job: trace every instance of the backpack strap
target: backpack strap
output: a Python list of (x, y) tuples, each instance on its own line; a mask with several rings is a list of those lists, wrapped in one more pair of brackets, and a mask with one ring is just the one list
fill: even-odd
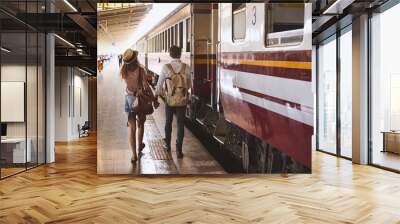
[(179, 73), (179, 74), (184, 75), (185, 75), (186, 65), (185, 63), (181, 63), (181, 69)]
[(171, 64), (169, 63), (167, 64), (166, 65), (167, 69), (172, 73), (175, 74), (179, 74), (177, 73), (173, 70), (173, 69)]

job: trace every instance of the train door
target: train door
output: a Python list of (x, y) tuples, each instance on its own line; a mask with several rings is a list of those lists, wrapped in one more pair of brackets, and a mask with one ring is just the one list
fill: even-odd
[(211, 24), (212, 21), (211, 16), (212, 4), (200, 3), (192, 4), (192, 15), (191, 28), (192, 37), (191, 35), (193, 49), (192, 47), (191, 57), (193, 76), (193, 92), (194, 96), (198, 98), (198, 100), (211, 106), (211, 86), (212, 82), (211, 73), (211, 61), (214, 56), (215, 59), (215, 53), (213, 57), (212, 49)]
[(217, 110), (218, 101), (217, 100), (217, 63), (216, 58), (217, 60), (218, 42), (218, 33), (219, 35), (218, 28), (219, 17), (218, 14), (218, 3), (213, 3), (212, 5), (211, 20), (211, 54), (209, 64), (209, 75), (211, 82), (211, 103), (213, 110)]

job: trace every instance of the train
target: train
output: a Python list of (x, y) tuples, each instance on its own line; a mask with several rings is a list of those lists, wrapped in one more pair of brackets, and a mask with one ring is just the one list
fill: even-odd
[(219, 145), (218, 150), (224, 153), (241, 166), (242, 171), (248, 173), (311, 173), (311, 154), (314, 117), (313, 107), (314, 103), (312, 68), (312, 3), (183, 3), (138, 40), (133, 47), (139, 51), (139, 59), (156, 81), (163, 65), (171, 60), (167, 51), (172, 44), (182, 47), (182, 61), (190, 66), (193, 85), (191, 92), (192, 99), (187, 108), (186, 116), (188, 121), (199, 126)]

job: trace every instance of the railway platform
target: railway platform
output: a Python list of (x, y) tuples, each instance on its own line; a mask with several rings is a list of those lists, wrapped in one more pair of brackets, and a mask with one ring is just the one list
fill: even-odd
[[(100, 86), (102, 82), (112, 82), (112, 85), (107, 85), (107, 89), (101, 88), (99, 94), (98, 110), (99, 116), (105, 118), (99, 121), (98, 142), (98, 174), (105, 175), (124, 174), (128, 175), (147, 174), (222, 174), (226, 173), (221, 165), (209, 154), (207, 150), (191, 131), (185, 127), (185, 134), (183, 146), (184, 157), (181, 159), (177, 159), (175, 149), (175, 145), (171, 144), (172, 148), (170, 153), (166, 152), (162, 146), (164, 136), (163, 129), (165, 123), (164, 104), (160, 100), (160, 106), (152, 115), (148, 116), (145, 125), (144, 141), (146, 146), (141, 157), (136, 163), (132, 164), (130, 160), (132, 153), (129, 144), (129, 130), (126, 125), (127, 117), (123, 110), (124, 89), (125, 87), (122, 81), (118, 78), (119, 72), (118, 61), (114, 57), (111, 61), (105, 64), (103, 72), (98, 76)], [(176, 138), (176, 119), (173, 121), (172, 144)], [(102, 140), (104, 135), (107, 135), (107, 142)], [(122, 108), (119, 110), (114, 108)]]

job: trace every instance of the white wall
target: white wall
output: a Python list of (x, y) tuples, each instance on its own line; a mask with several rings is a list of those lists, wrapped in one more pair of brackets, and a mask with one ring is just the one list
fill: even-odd
[[(12, 138), (24, 138), (25, 134), (32, 144), (29, 146), (31, 149), (32, 161), (36, 163), (36, 158), (39, 158), (39, 164), (44, 162), (45, 139), (44, 138), (45, 132), (44, 128), (45, 124), (44, 107), (45, 92), (44, 87), (44, 75), (42, 71), (42, 67), (40, 66), (25, 65), (25, 63), (3, 63), (1, 67), (1, 82), (24, 82), (26, 85), (26, 107), (23, 105), (21, 113), (26, 113), (27, 116), (25, 121), (19, 122), (5, 122), (7, 125), (7, 137)], [(12, 108), (2, 107), (1, 110), (13, 113), (13, 111), (6, 111), (8, 110), (12, 110)], [(2, 98), (8, 96), (3, 94)], [(36, 156), (38, 152), (40, 156)]]
[[(55, 98), (55, 120), (56, 125), (55, 138), (56, 141), (67, 141), (79, 138), (78, 128), (78, 124), (83, 125), (88, 119), (88, 78), (82, 75), (84, 74), (77, 69), (70, 67), (56, 67), (56, 80), (55, 87), (56, 85)], [(81, 105), (81, 114), (78, 106), (76, 105)]]
[[(11, 81), (26, 82), (25, 78), (26, 72), (26, 68), (25, 64), (3, 64), (1, 67), (1, 81)], [(7, 125), (7, 136), (10, 137), (25, 137), (25, 122), (8, 122)], [(28, 66), (28, 71), (32, 69), (33, 68)], [(34, 95), (28, 93), (28, 97)], [(7, 108), (0, 108), (3, 110), (7, 110)], [(34, 94), (36, 97), (36, 93)]]
[[(3, 64), (1, 67), (1, 81), (18, 81), (25, 82), (25, 73), (26, 75), (25, 68), (26, 70), (25, 64), (21, 65), (22, 64)], [(11, 123), (7, 123), (7, 136), (10, 137), (25, 137), (25, 123), (23, 122), (15, 122)], [(7, 108), (2, 108), (0, 109), (4, 110)]]

